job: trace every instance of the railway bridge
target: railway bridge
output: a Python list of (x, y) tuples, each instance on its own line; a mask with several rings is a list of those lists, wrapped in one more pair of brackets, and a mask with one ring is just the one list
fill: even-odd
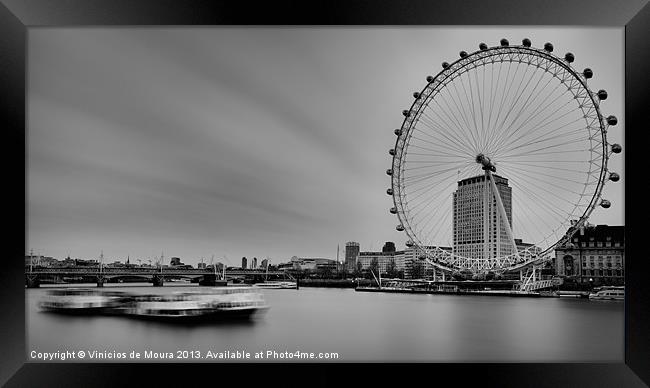
[(283, 271), (269, 271), (261, 269), (227, 269), (221, 273), (210, 269), (178, 268), (170, 267), (144, 267), (140, 266), (120, 267), (99, 266), (44, 267), (36, 266), (25, 266), (25, 272), (26, 286), (30, 288), (37, 287), (45, 280), (57, 280), (62, 281), (65, 277), (74, 278), (93, 279), (100, 288), (106, 282), (122, 278), (139, 278), (152, 282), (154, 286), (162, 286), (166, 279), (188, 279), (198, 281), (200, 285), (213, 286), (227, 281), (234, 278), (250, 278), (292, 279), (291, 275)]

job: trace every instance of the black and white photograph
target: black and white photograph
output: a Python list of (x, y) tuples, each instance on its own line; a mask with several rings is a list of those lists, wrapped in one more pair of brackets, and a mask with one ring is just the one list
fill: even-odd
[(623, 359), (625, 240), (624, 200), (623, 30), (619, 28), (415, 28), (352, 28), (39, 28), (29, 31), (27, 120), (28, 251), (25, 255), (27, 343), (31, 360), (46, 361), (255, 361), (479, 361), (610, 361)]
[(11, 386), (124, 386), (197, 384), (250, 385), (394, 385), (437, 384), (450, 378), (458, 384), (493, 386), (643, 386), (647, 383), (647, 289), (644, 283), (642, 188), (644, 157), (643, 125), (646, 36), (650, 7), (641, 0), (614, 7), (603, 2), (514, 6), (506, 1), (459, 4), (330, 4), (203, 4), (80, 2), (2, 0), (0, 6), (0, 92), (9, 154), (7, 184), (12, 195), (9, 240), (18, 241), (24, 228), (24, 244), (12, 243), (6, 268), (1, 271), (4, 355), (0, 356), (0, 384)]

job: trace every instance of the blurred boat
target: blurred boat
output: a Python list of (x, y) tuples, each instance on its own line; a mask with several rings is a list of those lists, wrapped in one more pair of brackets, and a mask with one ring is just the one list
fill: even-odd
[(69, 288), (65, 289), (57, 289), (48, 291), (44, 297), (40, 300), (39, 305), (43, 310), (62, 313), (83, 314), (91, 314), (104, 313), (113, 308), (120, 306), (124, 301), (128, 299), (128, 294), (122, 292), (80, 288)]
[(139, 318), (172, 321), (191, 321), (214, 320), (237, 318), (249, 318), (257, 313), (265, 311), (269, 308), (264, 299), (264, 295), (252, 287), (216, 287), (208, 290), (181, 292), (165, 295), (134, 295), (129, 302), (120, 308), (114, 309), (114, 313)]

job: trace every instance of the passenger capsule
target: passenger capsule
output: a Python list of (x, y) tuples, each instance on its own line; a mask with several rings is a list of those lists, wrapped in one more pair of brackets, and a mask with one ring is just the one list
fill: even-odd
[(611, 206), (611, 202), (608, 200), (605, 199), (601, 200), (600, 206), (604, 208), (609, 208)]
[(413, 240), (409, 240), (406, 242), (406, 246), (410, 248), (411, 247), (416, 244), (412, 242), (414, 241)]
[(393, 194), (394, 193), (392, 188), (388, 188), (386, 192), (387, 194), (392, 196)]
[(548, 42), (544, 44), (544, 50), (548, 52), (552, 52), (553, 50), (553, 45), (550, 43)]
[(464, 58), (468, 56), (468, 53), (465, 51), (460, 51), (459, 56), (462, 58)]
[(396, 153), (395, 149), (390, 149), (389, 152), (390, 155), (395, 156), (396, 154)]
[(400, 136), (402, 134), (402, 130), (398, 128), (399, 129), (395, 129), (394, 132), (394, 133), (396, 136)]
[(619, 174), (615, 173), (616, 172), (611, 172), (609, 176), (609, 180), (616, 182), (620, 180), (620, 178)]
[(500, 40), (501, 47), (502, 46), (507, 46), (509, 45), (509, 41), (506, 39), (504, 38)]
[(606, 100), (608, 96), (607, 92), (606, 91), (601, 89), (602, 90), (599, 90), (597, 94), (599, 99), (602, 100)]
[(387, 169), (386, 172), (387, 175), (392, 176), (393, 174), (393, 170), (391, 169)]
[(522, 40), (522, 42), (523, 46), (527, 47), (531, 47), (531, 43), (530, 39), (526, 38)]
[(611, 149), (613, 153), (619, 153), (623, 150), (622, 149), (621, 145), (617, 144), (612, 144)]
[(393, 208), (389, 208), (391, 209), (389, 210), (391, 214), (396, 214), (397, 212), (397, 208), (395, 207), (391, 207)]
[(480, 43), (479, 45), (479, 49), (482, 50), (487, 50), (488, 46), (484, 43)]
[(443, 69), (446, 69), (450, 66), (448, 62), (443, 62), (442, 65)]
[(569, 63), (570, 63), (574, 62), (575, 58), (573, 54), (569, 52), (565, 54), (565, 60)]
[(402, 232), (400, 231), (404, 231), (405, 227), (404, 229), (403, 225), (400, 224), (396, 226), (396, 230)]
[(405, 117), (408, 117), (410, 113), (410, 111), (408, 110), (403, 110), (402, 113)]
[(616, 117), (612, 115), (611, 115), (607, 117), (607, 123), (611, 126), (613, 126), (617, 124), (617, 122), (618, 122)]
[(434, 79), (434, 77), (430, 75), (426, 77), (427, 82), (431, 83)]
[(417, 99), (420, 97), (420, 93), (418, 92), (414, 92), (413, 95), (414, 98)]
[(585, 78), (589, 79), (593, 77), (593, 71), (591, 69), (587, 68), (586, 67), (583, 71), (583, 74)]

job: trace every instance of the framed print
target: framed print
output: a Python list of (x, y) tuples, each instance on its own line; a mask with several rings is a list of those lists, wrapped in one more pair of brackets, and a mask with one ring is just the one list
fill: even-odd
[[(435, 383), (445, 375), (464, 384), (496, 386), (640, 386), (649, 383), (646, 264), (640, 253), (642, 206), (639, 169), (644, 165), (641, 115), (647, 102), (647, 37), (650, 8), (644, 0), (615, 6), (603, 1), (563, 3), (453, 2), (381, 2), (237, 4), (226, 2), (48, 2), (3, 0), (0, 44), (3, 116), (8, 140), (11, 201), (25, 203), (21, 214), (11, 205), (10, 255), (1, 276), (4, 298), (2, 380), (9, 386), (180, 383), (198, 375), (210, 382), (246, 383), (290, 380), (298, 383)], [(19, 247), (18, 225), (23, 225), (23, 244)]]

